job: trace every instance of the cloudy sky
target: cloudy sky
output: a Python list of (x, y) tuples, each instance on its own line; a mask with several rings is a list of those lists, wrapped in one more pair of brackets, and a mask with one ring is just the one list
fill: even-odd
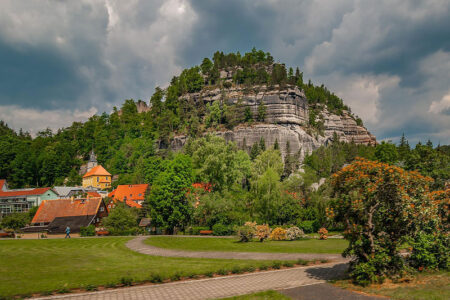
[(2, 0), (0, 4), (0, 118), (16, 129), (22, 128), (33, 133), (46, 127), (57, 128), (70, 125), (73, 120), (84, 120), (95, 113), (110, 112), (114, 106), (120, 106), (124, 99), (140, 99), (148, 101), (156, 86), (166, 86), (171, 77), (187, 67), (200, 63), (203, 57), (211, 56), (216, 50), (245, 52), (254, 46), (272, 53), (276, 60), (301, 69), (306, 79), (311, 78), (316, 85), (323, 83), (343, 99), (364, 120), (367, 127), (380, 139), (397, 141), (403, 131), (412, 143), (429, 139), (436, 143), (450, 144), (450, 0), (408, 1), (346, 1), (277, 1), (273, 0), (253, 1), (235, 0), (205, 1), (170, 0), (162, 1), (110, 0), (76, 1), (32, 1)]

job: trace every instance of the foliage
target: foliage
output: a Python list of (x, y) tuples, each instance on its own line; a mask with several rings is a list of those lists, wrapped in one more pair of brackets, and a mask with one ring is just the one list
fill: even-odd
[(262, 242), (267, 239), (270, 235), (271, 231), (270, 227), (266, 224), (262, 224), (264, 225), (256, 225), (255, 228), (255, 237), (261, 242)]
[(397, 161), (398, 159), (398, 154), (396, 145), (382, 141), (381, 144), (377, 145), (375, 152), (375, 155), (376, 159), (382, 162), (391, 164)]
[(151, 191), (146, 200), (146, 207), (155, 225), (159, 227), (166, 227), (171, 233), (176, 226), (183, 228), (189, 222), (191, 209), (186, 195), (192, 183), (193, 176), (192, 173), (192, 161), (189, 156), (182, 154), (177, 154), (168, 164), (163, 172), (159, 174), (155, 180)]
[(256, 222), (246, 222), (243, 226), (239, 227), (238, 234), (240, 243), (241, 242), (247, 242), (251, 241), (255, 234), (256, 228)]
[(224, 225), (219, 223), (217, 223), (212, 227), (213, 233), (213, 235), (218, 236), (223, 236), (232, 235), (234, 232), (232, 226), (228, 225)]
[(439, 228), (439, 218), (437, 214), (437, 207), (428, 195), (429, 191), (429, 186), (433, 181), (430, 177), (425, 177), (414, 171), (409, 172), (397, 167), (360, 158), (333, 175), (333, 192), (336, 199), (333, 212), (337, 221), (341, 221), (347, 226), (343, 236), (350, 241), (349, 247), (344, 251), (344, 255), (354, 257), (350, 270), (350, 276), (357, 282), (365, 284), (398, 274), (403, 271), (405, 267), (398, 251), (406, 236), (413, 237), (421, 228), (430, 227)]
[(290, 241), (299, 239), (305, 235), (303, 231), (297, 227), (295, 226), (291, 226), (293, 227), (289, 227), (286, 232), (286, 236), (287, 240), (291, 240)]
[(90, 225), (86, 227), (81, 227), (80, 230), (80, 236), (84, 237), (89, 236), (95, 236), (96, 232), (95, 230), (95, 226), (94, 225)]
[(116, 206), (110, 212), (108, 216), (102, 219), (102, 223), (107, 229), (111, 235), (129, 235), (135, 233), (137, 230), (137, 212), (135, 209), (127, 207), (124, 203), (116, 203)]
[(450, 237), (444, 233), (437, 232), (431, 233), (422, 232), (416, 235), (414, 239), (411, 243), (412, 250), (411, 255), (409, 258), (411, 266), (421, 271), (425, 269), (439, 269), (448, 270), (450, 266)]
[(328, 238), (328, 230), (326, 228), (322, 227), (323, 228), (320, 228), (318, 232), (319, 234), (319, 239), (323, 240)]
[(244, 179), (248, 178), (250, 174), (250, 160), (246, 152), (237, 149), (236, 145), (231, 142), (227, 143), (224, 139), (216, 136), (209, 135), (192, 141), (189, 141), (185, 148), (185, 153), (192, 157), (192, 164), (194, 171), (195, 181), (211, 183), (214, 190), (221, 190), (239, 183)]
[(26, 226), (31, 220), (31, 219), (28, 213), (15, 213), (4, 216), (1, 221), (1, 227), (7, 229), (12, 229), (17, 230), (22, 228)]
[(312, 233), (317, 232), (319, 224), (318, 223), (316, 220), (306, 220), (298, 223), (298, 227), (306, 233)]
[(273, 230), (272, 231), (270, 235), (270, 239), (276, 241), (282, 241), (287, 239), (287, 232), (284, 228), (278, 227)]

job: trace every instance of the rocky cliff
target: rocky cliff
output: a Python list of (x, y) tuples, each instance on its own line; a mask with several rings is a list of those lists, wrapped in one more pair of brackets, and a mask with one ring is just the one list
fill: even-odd
[[(302, 159), (306, 155), (321, 146), (330, 143), (335, 133), (341, 141), (352, 142), (359, 144), (376, 144), (376, 138), (362, 126), (358, 126), (353, 116), (348, 111), (343, 111), (341, 115), (333, 114), (324, 107), (315, 107), (319, 112), (316, 119), (323, 124), (322, 130), (316, 130), (308, 126), (309, 116), (311, 109), (303, 92), (296, 87), (287, 87), (281, 89), (277, 86), (270, 88), (263, 86), (255, 86), (251, 88), (239, 87), (233, 87), (229, 89), (204, 89), (200, 92), (183, 95), (185, 99), (207, 103), (211, 103), (217, 100), (230, 104), (235, 104), (239, 101), (245, 107), (249, 107), (254, 116), (256, 116), (258, 107), (262, 102), (266, 107), (266, 116), (263, 123), (245, 124), (237, 126), (233, 130), (219, 131), (213, 132), (229, 141), (233, 141), (241, 148), (249, 149), (255, 142), (259, 142), (262, 136), (266, 143), (266, 147), (271, 147), (277, 140), (284, 157), (286, 149), (285, 145), (289, 140), (291, 154), (297, 153), (300, 149)], [(184, 136), (173, 137), (171, 144), (172, 149), (180, 149), (188, 139)]]

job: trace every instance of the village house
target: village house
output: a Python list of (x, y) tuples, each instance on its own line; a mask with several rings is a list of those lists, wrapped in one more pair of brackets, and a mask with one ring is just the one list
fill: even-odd
[(117, 201), (125, 203), (127, 206), (132, 207), (141, 208), (143, 203), (145, 200), (146, 193), (148, 192), (149, 186), (148, 184), (136, 184), (132, 185), (118, 185), (117, 188), (108, 195), (112, 200), (112, 202), (108, 203), (108, 209), (111, 209)]
[(98, 165), (96, 157), (94, 152), (92, 149), (89, 160), (87, 164), (87, 171), (84, 175), (82, 181), (82, 186), (85, 188), (92, 188), (107, 189), (111, 187), (112, 175), (105, 169), (100, 165)]
[(83, 176), (82, 185), (85, 189), (86, 188), (92, 187), (102, 189), (106, 189), (111, 187), (111, 174), (107, 171), (100, 165), (99, 165), (95, 167), (94, 167)]
[(0, 215), (4, 215), (9, 214), (16, 212), (24, 212), (28, 211), (31, 207), (35, 206), (39, 206), (44, 200), (50, 200), (57, 199), (58, 197), (57, 193), (48, 187), (42, 188), (16, 189), (9, 189), (6, 180), (0, 178)]
[(79, 232), (81, 227), (86, 227), (90, 225), (99, 226), (102, 219), (108, 215), (106, 207), (101, 197), (89, 197), (82, 199), (61, 199), (42, 202), (33, 218), (29, 227), (24, 228), (24, 232), (36, 232), (47, 231), (50, 233), (64, 233), (65, 228), (69, 225), (71, 232), (75, 233)]

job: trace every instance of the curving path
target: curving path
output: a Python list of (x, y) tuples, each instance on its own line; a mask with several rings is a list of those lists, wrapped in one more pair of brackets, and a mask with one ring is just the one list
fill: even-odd
[(340, 262), (346, 262), (350, 260), (344, 258), (339, 254), (325, 254), (303, 253), (271, 253), (249, 252), (242, 252), (198, 251), (189, 251), (161, 248), (149, 245), (144, 243), (145, 239), (150, 238), (147, 236), (143, 236), (141, 237), (137, 237), (127, 242), (126, 245), (131, 250), (144, 254), (156, 256), (181, 257), (196, 258), (234, 259), (255, 260), (296, 260), (300, 259), (307, 260), (320, 260), (325, 259), (329, 261)]

